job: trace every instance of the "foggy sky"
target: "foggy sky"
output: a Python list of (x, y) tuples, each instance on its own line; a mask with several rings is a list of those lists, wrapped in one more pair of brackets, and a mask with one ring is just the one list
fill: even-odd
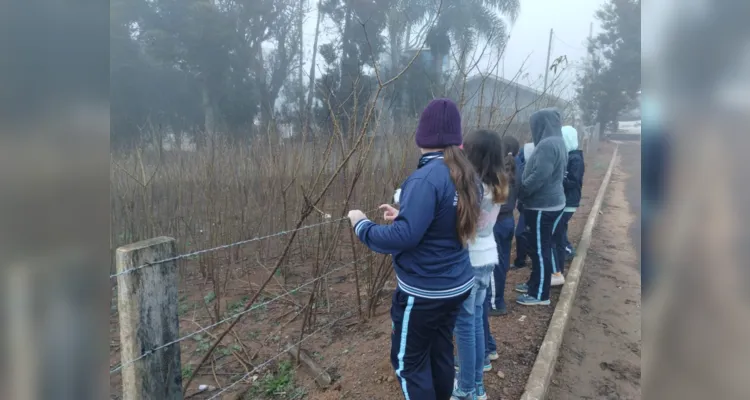
[[(590, 22), (594, 23), (594, 36), (599, 32), (599, 26), (594, 16), (595, 11), (607, 0), (521, 0), (521, 11), (516, 23), (510, 27), (510, 40), (506, 49), (504, 64), (505, 77), (511, 79), (522, 66), (529, 77), (519, 80), (523, 83), (541, 89), (545, 67), (550, 27), (554, 30), (552, 44), (551, 59), (565, 55), (570, 63), (569, 69), (564, 78), (568, 81), (574, 79), (576, 66), (586, 55), (586, 39), (589, 34)], [(315, 8), (316, 2), (311, 0), (310, 5), (313, 11), (309, 12), (304, 25), (305, 67), (305, 75), (309, 72), (317, 12)], [(330, 42), (336, 35), (329, 22), (322, 30), (318, 45)], [(488, 54), (477, 65), (485, 74), (496, 62)], [(319, 56), (316, 62), (319, 72), (323, 65)], [(565, 97), (572, 97), (572, 87), (565, 92)], [(502, 67), (497, 71), (502, 75)]]

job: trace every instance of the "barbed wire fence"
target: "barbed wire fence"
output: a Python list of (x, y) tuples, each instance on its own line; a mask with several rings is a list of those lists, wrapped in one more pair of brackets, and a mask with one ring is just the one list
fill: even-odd
[[(218, 246), (175, 255), (175, 240), (167, 237), (155, 238), (118, 248), (116, 252), (117, 272), (109, 276), (116, 282), (118, 316), (120, 335), (120, 362), (110, 368), (110, 375), (121, 374), (123, 399), (147, 398), (180, 399), (207, 392), (206, 385), (200, 385), (203, 389), (187, 395), (187, 390), (192, 379), (224, 337), (242, 317), (278, 301), (310, 289), (310, 299), (281, 329), (312, 308), (316, 292), (321, 283), (336, 273), (357, 271), (357, 264), (368, 262), (366, 267), (359, 272), (366, 273), (373, 265), (372, 260), (376, 254), (370, 253), (358, 257), (354, 252), (352, 261), (343, 263), (330, 261), (314, 270), (312, 278), (291, 289), (282, 288), (282, 293), (263, 301), (256, 301), (273, 277), (273, 272), (240, 311), (235, 311), (213, 323), (198, 329), (187, 334), (179, 335), (180, 323), (178, 307), (178, 261), (204, 254), (301, 231), (348, 221), (347, 217), (331, 219), (330, 215), (324, 215), (325, 221), (267, 235)], [(247, 372), (223, 388), (216, 378), (217, 387), (210, 398), (217, 398), (248, 378), (259, 372), (284, 355), (295, 349), (299, 368), (303, 343), (345, 319), (363, 314), (358, 300), (359, 311), (349, 311), (316, 328), (313, 322), (305, 318), (298, 339), (259, 364), (252, 365), (260, 349), (249, 359), (236, 358)], [(183, 385), (184, 372), (180, 354), (180, 344), (205, 333), (214, 338), (214, 342)], [(230, 325), (220, 336), (214, 336), (211, 332), (224, 325)]]

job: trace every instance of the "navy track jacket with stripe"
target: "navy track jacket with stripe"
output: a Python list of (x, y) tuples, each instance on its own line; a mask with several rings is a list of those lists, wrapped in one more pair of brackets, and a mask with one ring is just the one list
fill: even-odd
[(426, 153), (420, 160), (420, 167), (406, 179), (401, 188), (399, 215), (390, 225), (378, 225), (366, 219), (355, 224), (355, 233), (362, 242), (375, 252), (392, 255), (394, 268), (396, 273), (400, 290), (412, 296), (431, 299), (442, 299), (454, 297), (470, 291), (473, 285), (474, 275), (470, 262), (468, 250), (461, 243), (457, 233), (457, 192), (450, 176), (449, 169), (443, 160), (442, 153)]

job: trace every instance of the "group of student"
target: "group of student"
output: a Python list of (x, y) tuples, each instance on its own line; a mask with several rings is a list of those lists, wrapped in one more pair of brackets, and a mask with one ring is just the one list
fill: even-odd
[[(398, 283), (392, 299), (391, 313), (392, 325), (391, 360), (406, 400), (486, 400), (482, 374), (492, 368), (490, 362), (499, 358), (496, 345), (489, 328), (489, 316), (507, 314), (504, 292), (507, 273), (510, 268), (510, 248), (515, 233), (518, 254), (512, 267), (521, 268), (529, 256), (532, 266), (529, 281), (514, 288), (519, 294), (516, 302), (522, 305), (549, 305), (550, 286), (564, 284), (563, 263), (575, 253), (567, 239), (567, 223), (580, 201), (584, 168), (582, 154), (577, 148), (577, 134), (572, 127), (563, 127), (560, 113), (554, 109), (543, 109), (531, 115), (530, 124), (533, 142), (521, 147), (516, 139), (486, 130), (478, 130), (462, 136), (460, 111), (450, 99), (435, 99), (427, 106), (421, 115), (416, 133), (416, 143), (421, 152), (417, 168), (404, 182), (394, 199), (398, 206), (381, 205), (387, 224), (375, 224), (359, 210), (351, 210), (348, 216), (358, 238), (373, 251), (391, 255)], [(521, 215), (517, 226), (512, 215), (517, 207)], [(459, 355), (454, 358), (454, 336)]]

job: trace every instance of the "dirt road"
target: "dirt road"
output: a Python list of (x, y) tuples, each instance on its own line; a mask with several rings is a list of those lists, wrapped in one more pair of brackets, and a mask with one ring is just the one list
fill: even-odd
[(640, 399), (641, 317), (641, 296), (638, 251), (640, 244), (640, 143), (624, 142), (620, 147), (618, 158), (587, 257), (576, 300), (548, 395), (549, 400), (608, 399)]

